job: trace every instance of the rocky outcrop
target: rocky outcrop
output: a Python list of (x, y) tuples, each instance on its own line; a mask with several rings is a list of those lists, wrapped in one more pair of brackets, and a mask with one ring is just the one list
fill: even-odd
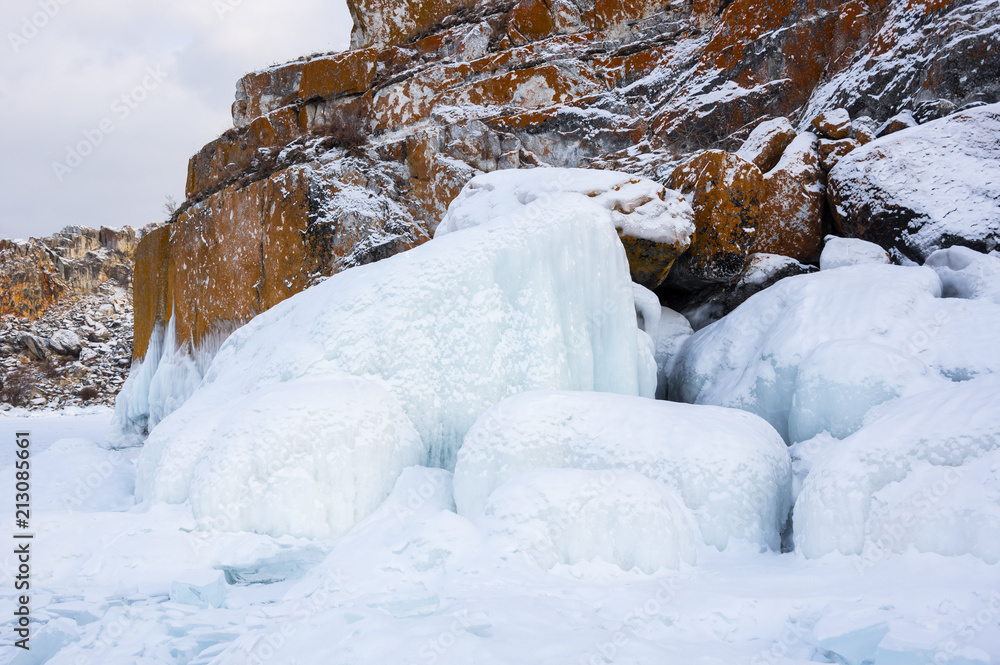
[(129, 226), (119, 230), (104, 228), (98, 230), (79, 227), (69, 227), (48, 238), (21, 241), (0, 239), (0, 317), (10, 316), (36, 320), (52, 305), (61, 299), (95, 294), (104, 283), (111, 282), (124, 289), (130, 288), (132, 281), (132, 258), (137, 242), (136, 233)]
[[(375, 0), (350, 0), (355, 26), (350, 52), (316, 55), (247, 75), (239, 82), (233, 110), (234, 128), (201, 150), (189, 163), (186, 202), (165, 229), (142, 240), (136, 290), (136, 357), (142, 358), (154, 327), (174, 319), (179, 343), (197, 345), (213, 330), (238, 324), (329, 274), (392, 254), (429, 239), (452, 198), (477, 172), (544, 166), (605, 168), (677, 183), (685, 178), (669, 175), (682, 159), (704, 149), (735, 151), (761, 122), (776, 121), (785, 131), (745, 162), (751, 186), (720, 222), (701, 223), (691, 249), (675, 263), (678, 280), (723, 284), (738, 279), (755, 244), (815, 261), (817, 185), (815, 170), (797, 163), (794, 174), (809, 180), (795, 184), (777, 174), (765, 183), (791, 137), (786, 124), (805, 130), (820, 112), (835, 120), (826, 131), (841, 136), (844, 108), (852, 119), (846, 141), (866, 142), (887, 119), (907, 109), (924, 120), (976, 100), (998, 101), (998, 34), (988, 28), (1000, 17), (1000, 8), (985, 2), (927, 2), (919, 0), (736, 0), (665, 4), (648, 0), (408, 0), (402, 4)], [(785, 219), (809, 217), (803, 237), (793, 238), (772, 221), (761, 234), (758, 207), (768, 207), (768, 189), (792, 192), (792, 201), (776, 212)], [(975, 74), (959, 81), (938, 63), (968, 64)], [(847, 153), (839, 143), (827, 152), (827, 167)]]
[(1000, 245), (1000, 103), (962, 112), (881, 138), (843, 157), (830, 173), (829, 182), (831, 203), (838, 230), (844, 235), (871, 241), (921, 263), (936, 250), (960, 244), (986, 253)]

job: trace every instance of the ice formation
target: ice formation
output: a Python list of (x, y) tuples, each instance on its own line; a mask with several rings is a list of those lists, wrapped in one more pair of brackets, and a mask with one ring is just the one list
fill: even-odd
[[(978, 375), (1000, 371), (1000, 351), (991, 332), (1000, 329), (1000, 307), (989, 302), (941, 298), (941, 281), (930, 268), (877, 265), (859, 265), (788, 278), (749, 299), (727, 317), (692, 335), (682, 348), (671, 375), (670, 398), (688, 402), (741, 408), (766, 418), (789, 442), (813, 433), (820, 427), (830, 426), (845, 436), (860, 423), (858, 415), (894, 396), (924, 389), (928, 380), (966, 380)], [(855, 342), (872, 364), (850, 357), (849, 346), (820, 348), (834, 342)], [(793, 412), (796, 432), (789, 431)]]
[(517, 474), (535, 469), (570, 468), (589, 470), (633, 470), (676, 491), (697, 520), (703, 541), (722, 550), (734, 538), (777, 549), (790, 501), (791, 474), (789, 453), (781, 439), (766, 422), (746, 412), (712, 407), (701, 407), (609, 394), (552, 391), (524, 393), (507, 399), (483, 414), (464, 439), (455, 472), (455, 499), (459, 514), (475, 518), (482, 514), (490, 494)]
[(394, 396), (374, 380), (350, 376), (306, 378), (272, 385), (234, 400), (213, 417), (200, 420), (200, 427), (164, 445), (156, 429), (144, 452), (138, 475), (139, 498), (180, 502), (189, 496), (195, 517), (207, 528), (315, 538), (337, 537), (379, 507), (404, 468), (420, 463), (425, 455), (421, 439)]
[(123, 447), (141, 444), (145, 437), (159, 422), (186, 402), (199, 386), (218, 349), (232, 331), (233, 327), (224, 327), (205, 337), (197, 348), (193, 348), (189, 341), (177, 340), (175, 323), (172, 317), (167, 324), (157, 326), (151, 334), (145, 358), (134, 365), (116, 400), (115, 417), (109, 430), (109, 437), (113, 445)]
[(655, 359), (657, 366), (657, 384), (656, 399), (667, 399), (669, 379), (674, 363), (683, 344), (693, 333), (691, 323), (681, 314), (663, 306), (658, 323), (655, 347)]
[(930, 255), (924, 264), (934, 270), (942, 281), (944, 297), (987, 300), (1000, 305), (1000, 256), (993, 254), (983, 254), (969, 248), (957, 246), (946, 249), (939, 250)]
[(891, 262), (888, 253), (880, 246), (867, 241), (855, 238), (843, 238), (835, 236), (828, 236), (825, 240), (824, 247), (820, 257), (820, 269), (825, 270), (854, 265), (877, 264), (887, 264)]
[(837, 551), (847, 554), (863, 554), (868, 561), (910, 548), (947, 555), (975, 554), (992, 564), (1000, 560), (1000, 408), (1000, 376), (989, 375), (939, 388), (886, 405), (865, 427), (828, 450), (807, 475), (794, 509), (794, 540), (797, 548), (810, 558)]
[(696, 563), (696, 525), (680, 499), (664, 485), (633, 471), (617, 470), (593, 471), (574, 469), (542, 469), (516, 475), (494, 491), (487, 500), (481, 521), (490, 535), (501, 535), (514, 541), (516, 550), (527, 553), (543, 568), (550, 569), (559, 564), (572, 564), (600, 559), (614, 563), (626, 571), (636, 568), (650, 574), (662, 568), (678, 569), (682, 563)]
[(525, 221), (542, 219), (556, 200), (581, 202), (588, 199), (601, 207), (622, 235), (668, 244), (688, 246), (695, 231), (693, 210), (688, 202), (680, 193), (667, 189), (651, 180), (624, 173), (590, 169), (541, 168), (529, 170), (502, 170), (474, 177), (449, 207), (448, 212), (436, 230), (435, 238), (458, 230), (489, 223), (499, 218), (519, 218)]
[[(348, 270), (272, 308), (232, 334), (219, 351), (200, 386), (186, 402), (153, 429), (139, 460), (138, 493), (144, 499), (180, 502), (190, 497), (197, 512), (206, 517), (252, 490), (255, 471), (250, 461), (233, 461), (236, 449), (249, 456), (290, 447), (320, 454), (319, 434), (308, 424), (294, 428), (283, 413), (310, 396), (300, 382), (320, 382), (346, 374), (376, 379), (396, 398), (423, 441), (422, 462), (450, 468), (466, 431), (483, 411), (513, 393), (538, 389), (596, 390), (653, 397), (655, 390), (655, 365), (650, 341), (640, 347), (631, 280), (623, 247), (602, 206), (579, 195), (555, 195), (541, 220), (504, 219), (448, 235), (382, 262)], [(272, 486), (235, 520), (242, 529), (307, 533), (320, 518), (305, 518), (306, 524), (279, 523), (267, 507), (269, 493), (286, 491)], [(363, 452), (351, 465), (378, 478), (377, 490), (393, 479), (391, 468), (378, 475), (385, 458)], [(264, 443), (242, 421), (254, 420), (264, 429), (270, 417), (290, 430)], [(310, 515), (337, 512), (316, 494)], [(348, 522), (330, 517), (332, 533)], [(344, 505), (344, 514), (362, 514)], [(279, 396), (283, 406), (268, 407)]]

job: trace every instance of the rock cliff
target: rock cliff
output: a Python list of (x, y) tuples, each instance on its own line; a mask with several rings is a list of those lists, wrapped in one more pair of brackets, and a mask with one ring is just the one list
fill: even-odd
[(662, 298), (736, 283), (755, 253), (766, 252), (814, 263), (833, 222), (826, 203), (827, 174), (839, 158), (871, 139), (901, 112), (924, 123), (968, 106), (1000, 100), (1000, 5), (994, 0), (698, 0), (671, 2), (648, 0), (407, 0), (403, 5), (382, 0), (348, 0), (355, 23), (351, 51), (315, 55), (247, 75), (237, 83), (233, 128), (198, 152), (190, 161), (185, 202), (170, 222), (142, 239), (136, 255), (135, 357), (142, 360), (156, 328), (172, 322), (177, 342), (195, 349), (216, 332), (239, 324), (331, 274), (408, 249), (429, 239), (451, 200), (475, 174), (501, 169), (547, 166), (604, 168), (645, 176), (690, 193), (698, 233), (661, 288)]

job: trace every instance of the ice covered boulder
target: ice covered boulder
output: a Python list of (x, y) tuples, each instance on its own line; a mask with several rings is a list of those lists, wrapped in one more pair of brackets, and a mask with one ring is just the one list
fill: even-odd
[(636, 568), (650, 574), (662, 568), (678, 569), (682, 563), (696, 563), (696, 523), (679, 498), (663, 484), (632, 471), (618, 470), (591, 471), (575, 469), (543, 469), (515, 475), (491, 494), (485, 506), (481, 521), (489, 534), (509, 537), (517, 550), (528, 554), (543, 568), (550, 569), (559, 564), (572, 564), (600, 559), (613, 563), (625, 570)]
[[(741, 408), (766, 418), (790, 443), (827, 423), (843, 435), (859, 424), (859, 414), (893, 397), (924, 389), (928, 380), (964, 380), (982, 374), (1000, 371), (1000, 351), (993, 338), (1000, 325), (1000, 307), (985, 301), (941, 299), (941, 281), (930, 268), (881, 265), (859, 265), (788, 278), (755, 295), (723, 319), (695, 333), (682, 347), (670, 380), (670, 397), (684, 402)], [(853, 342), (859, 345), (820, 348), (832, 342)], [(795, 437), (788, 426), (794, 410), (797, 420)]]
[(403, 468), (422, 462), (426, 454), (419, 436), (394, 395), (374, 380), (344, 375), (340, 377), (305, 378), (269, 386), (229, 402), (223, 411), (199, 421), (200, 428), (179, 432), (169, 427), (154, 430), (139, 463), (138, 498), (179, 502), (189, 497), (195, 517), (207, 528), (315, 538), (337, 537), (374, 511), (388, 495)]
[(943, 283), (943, 296), (969, 299), (981, 299), (1000, 304), (1000, 256), (993, 254), (984, 254), (965, 247), (954, 247), (933, 252), (924, 264), (934, 269)]
[(547, 215), (550, 205), (557, 196), (568, 202), (575, 199), (589, 199), (605, 210), (605, 215), (616, 228), (625, 248), (634, 280), (643, 286), (654, 288), (664, 280), (678, 256), (688, 249), (695, 230), (693, 209), (683, 196), (649, 179), (618, 172), (584, 169), (545, 168), (526, 170), (502, 170), (478, 176), (471, 180), (449, 207), (448, 212), (436, 230), (435, 238), (458, 230), (492, 222), (498, 218), (519, 219), (527, 223)]
[(988, 375), (962, 383), (951, 384), (888, 404), (868, 425), (826, 452), (806, 477), (794, 509), (794, 539), (796, 548), (811, 558), (837, 551), (847, 554), (864, 554), (864, 560), (876, 561), (891, 552), (902, 552), (910, 548), (945, 555), (973, 554), (992, 564), (1000, 560), (1000, 408), (1000, 376)]
[(882, 247), (873, 243), (855, 238), (842, 238), (835, 236), (827, 236), (820, 258), (820, 270), (828, 270), (846, 266), (871, 264), (880, 265), (886, 265), (892, 263), (888, 254)]
[(958, 244), (989, 252), (1000, 243), (1000, 139), (1000, 103), (970, 109), (878, 139), (843, 157), (829, 174), (829, 191), (836, 224), (843, 235), (869, 240), (887, 249), (896, 249), (914, 261), (922, 261), (937, 249)]
[(789, 452), (777, 433), (765, 421), (742, 411), (709, 407), (702, 407), (609, 394), (577, 392), (530, 392), (511, 397), (484, 413), (466, 436), (455, 471), (455, 498), (459, 514), (473, 518), (482, 515), (490, 494), (517, 474), (537, 469), (570, 468), (589, 470), (633, 470), (661, 483), (676, 492), (696, 519), (704, 542), (723, 550), (733, 538), (777, 549), (790, 501), (791, 473)]
[[(294, 500), (303, 511), (303, 533), (314, 527), (325, 514), (332, 533), (345, 523), (326, 502), (332, 483), (343, 484), (348, 473), (379, 491), (404, 461), (384, 455), (411, 423), (422, 440), (421, 462), (451, 468), (465, 433), (483, 411), (514, 393), (538, 389), (594, 390), (653, 397), (655, 390), (655, 365), (648, 345), (640, 348), (632, 284), (623, 247), (603, 205), (575, 194), (555, 194), (539, 219), (507, 218), (447, 234), (413, 250), (370, 265), (347, 270), (261, 314), (227, 339), (192, 397), (153, 429), (138, 462), (138, 493), (144, 499), (181, 502), (190, 497), (195, 509), (212, 516), (219, 502), (240, 504), (239, 523), (270, 532), (297, 519), (255, 497), (247, 479), (274, 484), (275, 495), (285, 497), (311, 468), (319, 474)], [(345, 374), (373, 379), (383, 390), (358, 388), (372, 400), (357, 399), (358, 414), (353, 417), (342, 386)], [(271, 451), (292, 451), (288, 463), (266, 473), (255, 463), (272, 463)], [(310, 382), (320, 385), (334, 380), (325, 400), (310, 397)], [(324, 471), (330, 454), (355, 468)], [(326, 440), (342, 430), (355, 439)], [(343, 515), (361, 515), (361, 509), (344, 506)], [(393, 394), (400, 408), (390, 405), (386, 393)], [(363, 443), (354, 458), (345, 451)], [(270, 434), (263, 438), (247, 422)], [(338, 497), (352, 496), (342, 488)], [(235, 460), (236, 451), (248, 459)]]

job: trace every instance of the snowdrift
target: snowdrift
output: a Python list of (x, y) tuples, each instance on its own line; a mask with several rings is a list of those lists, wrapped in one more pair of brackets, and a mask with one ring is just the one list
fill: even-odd
[(467, 435), (459, 454), (454, 477), (456, 507), (460, 515), (476, 518), (483, 514), (489, 501), (498, 501), (491, 494), (520, 473), (538, 469), (633, 470), (675, 491), (696, 519), (703, 542), (724, 550), (731, 539), (739, 539), (777, 550), (790, 502), (791, 472), (789, 452), (777, 433), (764, 421), (746, 412), (713, 407), (695, 406), (608, 394), (561, 392), (530, 392), (511, 397), (484, 413)]

